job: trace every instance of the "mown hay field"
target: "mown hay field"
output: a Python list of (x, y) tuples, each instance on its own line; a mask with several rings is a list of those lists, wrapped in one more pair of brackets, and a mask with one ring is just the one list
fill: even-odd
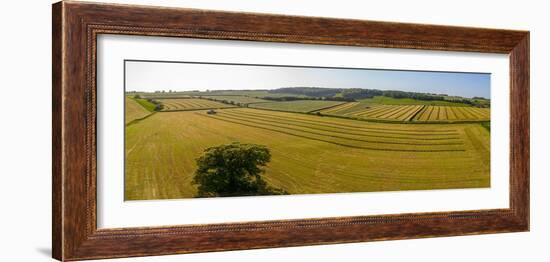
[(203, 96), (201, 97), (205, 98), (218, 101), (226, 101), (241, 104), (248, 104), (255, 103), (270, 102), (267, 100), (265, 100), (257, 98), (247, 96), (227, 95), (219, 95), (217, 96)]
[(490, 121), (490, 108), (463, 107), (436, 106), (426, 106), (414, 117), (413, 121)]
[(391, 105), (425, 105), (448, 106), (469, 106), (463, 103), (443, 100), (421, 100), (409, 98), (397, 98), (382, 96), (373, 96), (375, 97), (358, 100), (362, 103), (367, 104)]
[(490, 183), (490, 132), (477, 123), (445, 124), (430, 125), (374, 123), (348, 119), (246, 108), (218, 109), (216, 114), (206, 114), (206, 110), (159, 113), (126, 127), (125, 146), (126, 167), (125, 180), (125, 200), (192, 198), (196, 193), (196, 188), (191, 183), (196, 166), (195, 161), (206, 148), (234, 142), (261, 144), (267, 146), (273, 155), (264, 175), (269, 184), (295, 194), (383, 191), (488, 187)]
[(299, 100), (295, 101), (273, 102), (250, 104), (249, 107), (262, 109), (282, 111), (293, 112), (300, 112), (304, 113), (311, 112), (333, 107), (344, 103), (345, 102), (335, 101), (313, 100)]
[(232, 107), (232, 105), (230, 105), (214, 101), (204, 99), (186, 98), (180, 99), (157, 99), (157, 101), (161, 103), (163, 107), (162, 111), (173, 111), (192, 110), (214, 109)]
[(410, 122), (408, 121), (423, 122), (449, 122), (472, 121), (490, 121), (490, 109), (486, 108), (480, 108), (460, 106), (442, 106), (420, 105), (380, 105), (376, 104), (372, 105), (366, 104), (362, 102), (349, 102), (328, 109), (320, 110), (321, 114), (340, 116), (354, 118), (377, 120), (393, 121)]
[(148, 111), (144, 106), (140, 105), (137, 101), (132, 98), (128, 97), (125, 97), (125, 124), (129, 124), (128, 123), (141, 118), (145, 117), (150, 114), (151, 114), (151, 111)]

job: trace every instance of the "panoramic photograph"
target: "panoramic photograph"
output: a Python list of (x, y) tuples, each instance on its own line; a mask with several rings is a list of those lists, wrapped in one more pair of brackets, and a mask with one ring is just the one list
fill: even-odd
[(486, 73), (423, 71), (271, 65), (160, 61), (126, 60), (124, 64), (125, 180), (124, 197), (127, 201), (144, 200), (310, 194), (482, 188), (490, 188), (490, 139), (491, 75)]

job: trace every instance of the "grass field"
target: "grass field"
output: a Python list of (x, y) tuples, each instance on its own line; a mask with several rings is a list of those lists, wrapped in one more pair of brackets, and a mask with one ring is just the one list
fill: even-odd
[(345, 102), (333, 101), (309, 100), (298, 100), (296, 101), (276, 102), (272, 102), (252, 104), (249, 105), (250, 107), (263, 109), (283, 111), (294, 112), (301, 112), (303, 113), (312, 112), (336, 106), (344, 103)]
[(156, 99), (164, 106), (162, 111), (178, 111), (187, 110), (208, 109), (214, 109), (232, 107), (232, 105), (224, 104), (219, 102), (203, 99), (187, 98), (182, 99)]
[[(127, 127), (125, 139), (126, 147), (125, 200), (186, 198), (195, 196), (196, 188), (190, 184), (196, 167), (195, 161), (206, 148), (236, 141), (265, 145), (271, 150), (272, 158), (267, 167), (264, 177), (268, 183), (294, 194), (352, 192), (459, 188), (486, 187), (490, 186), (490, 138), (490, 132), (480, 124), (472, 123), (423, 125), (376, 123), (331, 117), (244, 108), (218, 110), (215, 115), (208, 115), (205, 110), (165, 113), (161, 112)], [(309, 107), (301, 106), (288, 107), (302, 112), (320, 107), (319, 102)], [(444, 115), (439, 108), (438, 116)]]

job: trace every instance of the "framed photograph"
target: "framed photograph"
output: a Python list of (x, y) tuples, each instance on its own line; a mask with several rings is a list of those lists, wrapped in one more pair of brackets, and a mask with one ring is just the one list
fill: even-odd
[(53, 9), (53, 257), (61, 261), (338, 243), (529, 231), (529, 32), (507, 30), (304, 17), (75, 2), (54, 3)]

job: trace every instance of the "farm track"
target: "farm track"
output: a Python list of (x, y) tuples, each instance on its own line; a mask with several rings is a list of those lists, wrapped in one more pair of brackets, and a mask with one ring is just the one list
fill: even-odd
[(200, 115), (204, 117), (208, 117), (222, 121), (245, 126), (257, 128), (289, 135), (306, 139), (318, 141), (350, 148), (370, 150), (379, 151), (407, 152), (464, 152), (464, 149), (432, 149), (428, 150), (420, 149), (403, 149), (387, 148), (371, 147), (352, 145), (335, 141), (307, 136), (294, 133), (283, 130), (280, 130), (258, 125), (249, 124), (247, 120), (247, 123), (243, 123), (235, 120), (221, 118), (216, 116)]
[[(398, 139), (417, 140), (421, 141), (432, 140), (455, 140), (459, 138), (457, 133), (453, 134), (424, 134), (426, 133), (418, 134), (404, 134), (402, 133), (397, 136), (388, 136), (386, 132), (371, 131), (351, 129), (347, 128), (342, 128), (330, 125), (318, 124), (314, 122), (310, 122), (278, 118), (274, 117), (267, 117), (256, 116), (252, 114), (243, 113), (241, 112), (237, 114), (224, 112), (226, 114), (236, 117), (244, 117), (260, 120), (272, 122), (297, 126), (313, 129), (323, 130), (322, 131), (339, 133), (352, 135), (383, 138), (392, 139)], [(371, 133), (380, 134), (386, 134), (384, 135), (374, 135)], [(326, 128), (338, 129), (337, 130), (325, 129)], [(424, 137), (429, 135), (430, 136), (436, 136), (434, 137)], [(342, 130), (346, 130), (345, 132)]]

